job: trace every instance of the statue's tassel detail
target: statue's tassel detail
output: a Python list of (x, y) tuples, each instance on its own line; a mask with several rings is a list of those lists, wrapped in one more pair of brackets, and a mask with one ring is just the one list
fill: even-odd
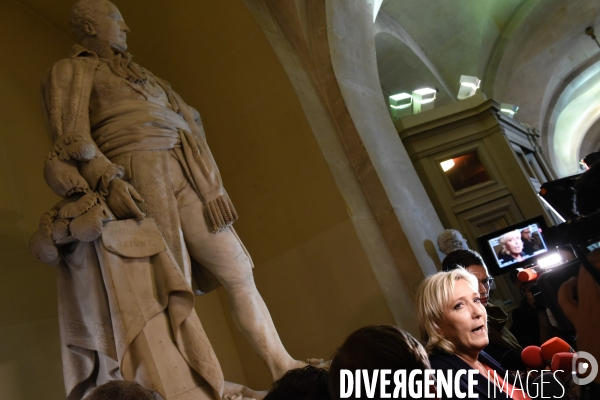
[(223, 195), (209, 202), (205, 206), (205, 215), (207, 222), (213, 233), (221, 232), (231, 225), (238, 219), (238, 215), (230, 199), (227, 194), (223, 194)]

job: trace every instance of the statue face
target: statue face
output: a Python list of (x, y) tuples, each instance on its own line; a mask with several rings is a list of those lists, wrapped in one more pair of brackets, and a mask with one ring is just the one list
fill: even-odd
[(128, 32), (130, 31), (117, 7), (112, 3), (108, 1), (104, 1), (97, 9), (96, 23), (93, 27), (96, 39), (108, 42), (113, 49), (121, 51), (125, 51), (127, 49), (127, 45), (126, 41)]

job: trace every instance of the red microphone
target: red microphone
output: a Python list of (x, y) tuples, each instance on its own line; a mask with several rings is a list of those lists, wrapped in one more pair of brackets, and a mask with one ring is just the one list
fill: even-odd
[(572, 367), (573, 365), (572, 361), (576, 354), (568, 352), (560, 352), (555, 354), (552, 358), (551, 366), (551, 370), (554, 372), (561, 370), (561, 372), (556, 373), (556, 377), (557, 375), (562, 381), (573, 371)]
[(519, 272), (517, 276), (518, 280), (524, 283), (525, 283), (536, 280), (539, 276), (539, 275), (538, 271), (533, 268), (529, 268), (523, 270)]
[(575, 353), (574, 349), (566, 342), (564, 340), (557, 337), (554, 337), (545, 342), (541, 347), (542, 356), (544, 361), (547, 365), (550, 365), (552, 361), (552, 357), (557, 353), (567, 352), (568, 353)]
[(540, 370), (545, 367), (544, 358), (543, 359), (541, 348), (537, 346), (528, 346), (522, 350), (521, 356), (522, 362), (526, 365), (528, 369), (535, 370)]

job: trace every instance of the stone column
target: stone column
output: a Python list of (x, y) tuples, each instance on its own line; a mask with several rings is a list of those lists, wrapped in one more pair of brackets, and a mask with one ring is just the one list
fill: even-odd
[(436, 271), (435, 265), (439, 259), (433, 243), (443, 228), (404, 148), (398, 136), (384, 104), (377, 72), (372, 14), (372, 6), (365, 1), (310, 1), (244, 0), (265, 33), (290, 78), (312, 129), (344, 199), (356, 230), (397, 324), (416, 333), (412, 303), (416, 288), (425, 276)]

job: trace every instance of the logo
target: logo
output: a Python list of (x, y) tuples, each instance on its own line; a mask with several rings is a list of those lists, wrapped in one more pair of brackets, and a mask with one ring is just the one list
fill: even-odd
[(396, 370), (386, 369), (362, 370), (358, 369), (354, 371), (346, 369), (340, 369), (340, 398), (367, 398), (371, 399), (392, 398), (412, 398), (416, 399), (427, 398), (435, 398), (436, 394), (444, 398), (480, 398), (475, 391), (477, 383), (478, 370), (467, 370), (449, 371), (427, 369), (423, 370), (416, 369), (410, 370), (402, 369)]
[(572, 360), (572, 372), (573, 382), (578, 385), (586, 385), (590, 383), (595, 379), (598, 374), (598, 363), (594, 356), (589, 353), (583, 351), (575, 352), (575, 355)]

